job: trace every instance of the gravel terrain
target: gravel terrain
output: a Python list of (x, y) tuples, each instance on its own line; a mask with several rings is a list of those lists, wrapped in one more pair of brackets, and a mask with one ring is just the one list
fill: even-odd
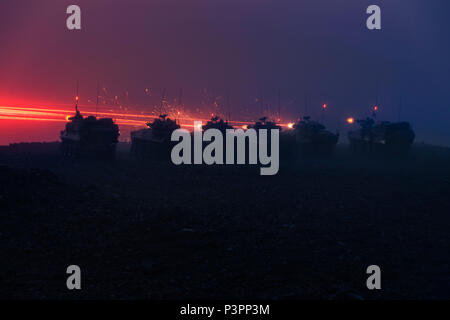
[[(312, 159), (283, 161), (279, 174), (271, 177), (259, 176), (259, 167), (237, 167), (175, 166), (162, 162), (143, 162), (129, 159), (127, 145), (121, 145), (116, 162), (67, 161), (59, 157), (56, 144), (32, 144), (0, 149), (0, 298), (5, 299), (217, 299), (231, 298), (248, 299), (450, 299), (450, 149), (417, 145), (406, 159), (397, 159), (353, 157), (345, 146), (340, 147), (333, 160)], [(74, 263), (82, 269), (82, 291), (69, 291), (66, 287), (66, 268)], [(366, 268), (374, 263), (382, 269), (382, 290), (369, 291), (366, 287)]]

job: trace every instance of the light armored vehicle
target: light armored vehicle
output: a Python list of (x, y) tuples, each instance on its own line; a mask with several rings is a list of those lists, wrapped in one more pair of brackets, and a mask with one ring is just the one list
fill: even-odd
[(131, 150), (132, 156), (139, 159), (148, 158), (160, 159), (170, 157), (170, 151), (173, 145), (171, 138), (172, 132), (180, 128), (177, 122), (167, 117), (166, 114), (161, 115), (151, 123), (147, 123), (148, 128), (131, 132), (131, 139), (132, 143)]
[(213, 117), (212, 116), (211, 120), (207, 122), (207, 124), (202, 126), (202, 130), (205, 131), (209, 129), (217, 129), (223, 133), (224, 134), (225, 134), (227, 129), (233, 129), (233, 127), (227, 123), (229, 122), (227, 121), (225, 121), (217, 116)]
[(116, 147), (120, 133), (118, 127), (111, 118), (104, 118), (98, 119), (93, 116), (83, 117), (78, 109), (78, 105), (76, 105), (76, 112), (75, 116), (69, 118), (70, 122), (66, 124), (65, 130), (61, 131), (60, 137), (62, 142), (61, 145), (62, 152), (65, 157), (76, 158), (96, 158), (115, 159)]
[(295, 147), (296, 151), (300, 156), (304, 155), (323, 156), (330, 156), (334, 153), (339, 137), (338, 133), (335, 134), (327, 130), (325, 126), (319, 122), (313, 121), (309, 117), (305, 117), (298, 122), (298, 123), (294, 125), (295, 143)]
[(394, 154), (405, 154), (410, 150), (415, 138), (415, 134), (411, 126), (408, 122), (402, 122), (392, 123), (387, 121), (383, 121), (376, 123), (374, 119), (368, 117), (367, 119), (357, 121), (360, 126), (360, 129), (348, 132), (348, 136), (351, 149), (358, 153), (368, 153), (372, 152)]

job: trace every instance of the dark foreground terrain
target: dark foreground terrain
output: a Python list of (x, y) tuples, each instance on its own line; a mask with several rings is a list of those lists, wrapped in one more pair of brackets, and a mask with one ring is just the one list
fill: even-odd
[[(400, 160), (353, 158), (344, 146), (331, 161), (308, 160), (283, 163), (278, 176), (260, 177), (258, 168), (220, 167), (175, 167), (166, 163), (138, 162), (130, 159), (124, 145), (115, 163), (67, 161), (58, 156), (56, 143), (0, 149), (0, 247), (0, 298), (41, 299), (132, 299), (240, 298), (257, 299), (395, 299), (450, 298), (450, 149), (417, 145), (408, 158)], [(382, 291), (369, 291), (366, 287), (366, 268), (374, 263), (382, 269)], [(66, 290), (66, 268), (74, 263), (82, 269), (82, 291)]]

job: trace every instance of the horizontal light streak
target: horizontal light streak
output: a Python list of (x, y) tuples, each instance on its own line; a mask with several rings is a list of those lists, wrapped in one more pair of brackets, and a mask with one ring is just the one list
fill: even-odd
[[(73, 115), (73, 110), (67, 109), (35, 107), (22, 107), (0, 106), (0, 119), (3, 120), (43, 121), (62, 122), (67, 122), (67, 118)], [(119, 125), (126, 126), (135, 126), (146, 127), (146, 123), (158, 118), (157, 116), (148, 114), (125, 113), (105, 112), (95, 112), (84, 110), (83, 114), (91, 116), (98, 116), (98, 115), (111, 118)], [(187, 124), (186, 122), (200, 121), (205, 123), (211, 119), (206, 119), (196, 118), (189, 116), (184, 116), (176, 115), (174, 116), (168, 115), (180, 122), (182, 127), (194, 128), (194, 124)], [(253, 124), (255, 122), (245, 121), (239, 121), (229, 121), (230, 125), (238, 127), (245, 125)], [(290, 124), (277, 124), (280, 126), (290, 128)]]

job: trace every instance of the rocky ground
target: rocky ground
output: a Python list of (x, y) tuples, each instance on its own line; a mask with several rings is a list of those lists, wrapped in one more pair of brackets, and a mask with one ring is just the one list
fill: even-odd
[[(58, 156), (56, 143), (0, 149), (0, 298), (39, 299), (191, 299), (202, 298), (291, 299), (450, 299), (450, 149), (417, 145), (407, 159), (355, 158), (342, 146), (333, 159), (283, 162), (278, 176), (259, 176), (259, 168), (221, 167), (175, 167), (163, 162), (140, 162), (128, 158), (127, 146), (122, 146), (116, 162), (65, 161)], [(382, 269), (382, 291), (369, 291), (366, 287), (366, 268), (374, 263)], [(66, 290), (66, 268), (74, 263), (82, 269), (82, 291)]]

